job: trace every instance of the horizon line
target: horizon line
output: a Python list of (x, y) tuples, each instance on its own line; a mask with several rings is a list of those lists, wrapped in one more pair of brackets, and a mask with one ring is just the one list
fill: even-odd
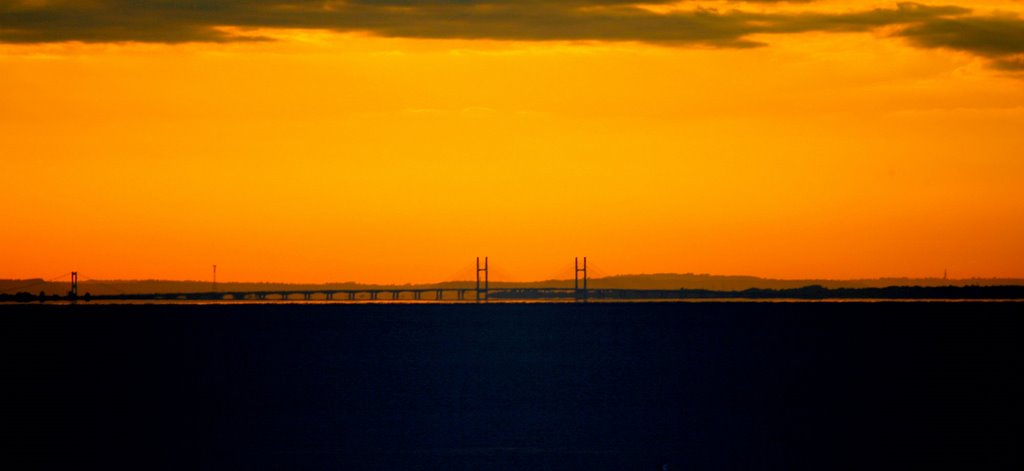
[[(976, 276), (960, 278), (937, 276), (888, 276), (849, 278), (808, 277), (786, 278), (775, 278), (755, 275), (663, 272), (655, 273), (632, 273), (587, 277), (591, 281), (630, 277), (683, 276), (713, 278), (743, 278), (770, 281), (792, 282), (803, 281), (844, 282), (892, 280), (934, 280), (957, 281), (986, 280), (1005, 280), (1024, 281), (1024, 276)], [(476, 283), (473, 278), (418, 282), (367, 282), (351, 280), (339, 281), (317, 281), (303, 282), (281, 281), (257, 281), (217, 280), (216, 284), (260, 284), (307, 285), (352, 284), (370, 286), (401, 286), (432, 285), (450, 283)], [(133, 278), (83, 278), (80, 282), (112, 283), (117, 282), (153, 282), (198, 283), (212, 284), (214, 280), (192, 279)], [(489, 283), (531, 283), (554, 282), (572, 282), (574, 278), (553, 278), (526, 280), (496, 280), (492, 278)], [(66, 274), (57, 279), (53, 278), (47, 279), (41, 277), (21, 278), (0, 278), (0, 281), (40, 281), (50, 283), (64, 282)]]

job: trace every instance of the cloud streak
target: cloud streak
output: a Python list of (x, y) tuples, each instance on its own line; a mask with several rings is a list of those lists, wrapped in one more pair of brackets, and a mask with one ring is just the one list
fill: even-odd
[[(570, 0), (554, 2), (537, 0), (372, 0), (320, 1), (304, 0), (10, 0), (0, 3), (0, 43), (32, 43), (67, 41), (102, 42), (222, 42), (265, 39), (227, 31), (224, 27), (257, 28), (290, 28), (369, 32), (378, 36), (445, 39), (633, 41), (676, 46), (694, 45), (733, 48), (761, 46), (752, 37), (759, 34), (789, 34), (809, 32), (865, 32), (888, 26), (915, 46), (958, 50), (990, 58), (1000, 67), (1010, 69), (1024, 66), (1019, 57), (1024, 51), (1024, 20), (1015, 15), (975, 16), (970, 9), (956, 5), (934, 6), (903, 2), (890, 7), (838, 13), (806, 12), (757, 12), (733, 8), (720, 10), (697, 7), (688, 10), (659, 13), (635, 5), (633, 0)], [(780, 3), (773, 0), (749, 0), (745, 3)], [(646, 5), (672, 2), (664, 0), (645, 0)]]
[(930, 48), (945, 48), (966, 51), (993, 59), (996, 67), (1007, 70), (1024, 70), (1024, 20), (1017, 16), (1003, 15), (1002, 16), (943, 18), (912, 25), (899, 33), (918, 46)]

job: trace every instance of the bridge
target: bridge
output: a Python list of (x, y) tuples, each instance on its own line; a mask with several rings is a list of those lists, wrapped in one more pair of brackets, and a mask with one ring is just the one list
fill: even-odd
[(436, 287), (428, 288), (406, 287), (339, 289), (289, 289), (226, 291), (217, 290), (215, 280), (210, 291), (203, 292), (79, 295), (78, 272), (70, 272), (70, 289), (66, 296), (40, 294), (40, 300), (130, 301), (134, 300), (171, 301), (296, 301), (348, 301), (353, 302), (380, 301), (487, 302), (491, 299), (511, 300), (568, 299), (575, 301), (585, 302), (592, 297), (606, 299), (624, 299), (678, 297), (678, 291), (650, 290), (609, 289), (588, 290), (587, 258), (575, 258), (574, 287), (519, 287), (491, 288), (489, 258), (476, 260), (476, 278), (474, 287)]
[[(591, 295), (587, 287), (587, 260), (585, 256), (581, 265), (579, 258), (575, 259), (575, 280), (573, 288), (550, 287), (517, 288), (491, 288), (489, 283), (490, 273), (488, 256), (482, 260), (478, 257), (476, 261), (476, 287), (444, 288), (373, 288), (341, 289), (267, 290), (225, 291), (214, 290), (207, 292), (103, 295), (91, 296), (93, 300), (222, 301), (236, 300), (277, 301), (301, 300), (306, 301), (320, 300), (325, 301), (427, 301), (441, 302), (456, 301), (487, 302), (492, 298), (505, 300), (566, 299), (586, 302)], [(636, 290), (606, 289), (593, 293), (598, 297), (615, 299), (619, 296), (637, 296)], [(77, 297), (77, 273), (73, 272), (72, 294)]]
[(575, 288), (538, 287), (534, 288), (491, 288), (484, 293), (477, 293), (474, 288), (423, 288), (330, 290), (291, 290), (170, 293), (95, 295), (90, 296), (90, 300), (105, 300), (206, 301), (254, 300), (259, 301), (334, 301), (366, 302), (371, 301), (427, 301), (439, 302), (460, 301), (477, 302), (523, 300), (570, 300), (578, 302), (585, 302), (591, 299), (625, 300), (636, 299), (679, 299), (684, 297), (684, 290), (602, 289), (590, 289), (585, 296)]

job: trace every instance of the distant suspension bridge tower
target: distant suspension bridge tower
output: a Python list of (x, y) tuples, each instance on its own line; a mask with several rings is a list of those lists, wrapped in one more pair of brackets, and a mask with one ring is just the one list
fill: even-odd
[[(575, 279), (574, 288), (575, 297), (577, 301), (581, 300), (585, 303), (588, 299), (587, 276), (587, 258), (584, 256), (582, 267), (581, 267), (578, 256), (575, 260)], [(580, 289), (580, 275), (582, 272), (582, 292)]]
[[(489, 280), (488, 257), (484, 257), (484, 265), (481, 267), (479, 256), (476, 259), (476, 302), (488, 302), (489, 286)], [(481, 271), (483, 274), (483, 287), (481, 290)]]

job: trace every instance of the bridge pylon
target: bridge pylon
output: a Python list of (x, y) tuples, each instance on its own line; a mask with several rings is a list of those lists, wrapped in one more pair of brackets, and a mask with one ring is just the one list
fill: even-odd
[[(476, 259), (476, 300), (478, 303), (482, 301), (487, 303), (489, 299), (489, 272), (488, 257), (484, 257), (484, 264), (481, 268), (480, 259), (478, 256)], [(483, 274), (483, 287), (481, 290), (481, 271)]]
[[(578, 256), (573, 260), (575, 261), (574, 292), (576, 301), (580, 301), (587, 302), (588, 298), (588, 292), (587, 283), (588, 279), (587, 274), (587, 258), (583, 256), (583, 263), (581, 268)], [(582, 292), (580, 288), (580, 275), (582, 272)]]
[(78, 295), (78, 273), (74, 271), (71, 274), (71, 286), (68, 295), (71, 299), (77, 299)]

